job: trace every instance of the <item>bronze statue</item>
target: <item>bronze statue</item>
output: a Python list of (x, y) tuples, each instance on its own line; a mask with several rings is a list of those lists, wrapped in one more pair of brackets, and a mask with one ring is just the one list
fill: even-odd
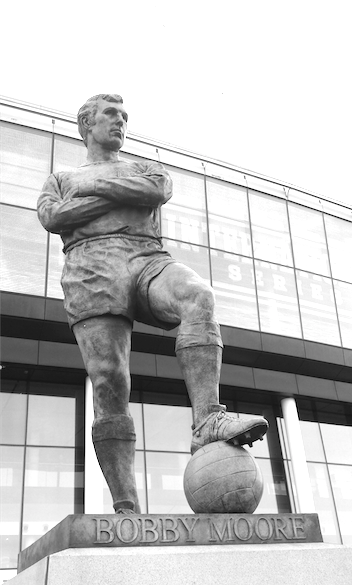
[(47, 180), (38, 201), (38, 216), (46, 230), (61, 235), (66, 256), (62, 279), (67, 315), (93, 386), (94, 406), (93, 440), (98, 460), (111, 492), (115, 511), (119, 513), (140, 512), (134, 474), (135, 430), (129, 411), (130, 383), (129, 363), (133, 320), (167, 329), (179, 326), (176, 341), (176, 353), (192, 404), (193, 424), (192, 454), (204, 444), (220, 440), (250, 445), (266, 433), (269, 423), (261, 417), (245, 420), (226, 413), (226, 408), (219, 403), (219, 381), (223, 346), (218, 323), (215, 316), (213, 290), (191, 269), (176, 261), (162, 248), (158, 218), (159, 208), (172, 197), (172, 181), (161, 163), (147, 161), (131, 162), (119, 160), (119, 153), (125, 138), (128, 118), (121, 96), (100, 94), (89, 99), (78, 111), (78, 127), (88, 151), (87, 163), (73, 171), (53, 173)]

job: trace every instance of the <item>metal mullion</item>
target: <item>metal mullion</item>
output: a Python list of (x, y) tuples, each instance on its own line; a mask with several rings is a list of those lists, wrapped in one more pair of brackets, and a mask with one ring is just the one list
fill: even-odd
[(335, 497), (332, 484), (329, 466), (326, 454), (325, 446), (320, 426), (320, 423), (318, 422), (318, 426), (324, 455), (326, 468), (328, 476), (328, 479), (331, 491), (332, 499), (334, 507), (335, 514), (337, 522), (338, 530), (340, 538), (341, 544), (343, 544), (343, 540), (341, 532), (339, 518), (336, 503)]
[(146, 512), (148, 515), (149, 507), (148, 487), (147, 480), (147, 466), (146, 449), (146, 445), (145, 422), (144, 405), (143, 396), (143, 392), (141, 392), (141, 398), (142, 421), (143, 443), (143, 450), (144, 472), (144, 476), (145, 494)]
[(249, 199), (249, 190), (248, 183), (246, 175), (244, 175), (246, 182), (246, 187), (247, 203), (248, 213), (249, 225), (250, 239), (252, 251), (252, 257), (253, 275), (256, 298), (257, 313), (259, 332), (262, 333), (261, 326), (259, 299), (257, 283), (256, 276), (256, 271), (254, 251), (254, 245), (252, 225), (251, 219), (251, 215)]
[[(46, 304), (47, 295), (48, 291), (48, 278), (49, 266), (50, 244), (50, 232), (47, 233), (46, 252), (45, 277), (44, 295), (45, 303)], [(50, 165), (50, 174), (54, 173), (53, 172), (54, 164), (54, 159), (55, 137), (55, 121), (56, 120), (52, 119), (52, 135), (51, 142)]]
[(26, 403), (26, 413), (25, 426), (24, 449), (23, 455), (22, 478), (22, 485), (21, 494), (22, 492), (21, 502), (20, 519), (19, 526), (20, 530), (19, 539), (19, 553), (22, 549), (23, 533), (24, 503), (25, 491), (25, 473), (26, 469), (27, 447), (27, 436), (28, 424), (29, 402), (29, 381), (27, 377), (26, 386), (26, 393), (27, 398)]
[(207, 232), (208, 254), (208, 261), (210, 273), (210, 283), (212, 287), (213, 285), (213, 279), (212, 266), (211, 255), (210, 246), (211, 248), (210, 239), (210, 232), (209, 219), (208, 196), (207, 190), (206, 171), (206, 165), (207, 164), (202, 161), (203, 171), (204, 171), (203, 178), (204, 184), (205, 204), (206, 220)]
[(293, 240), (291, 226), (289, 210), (288, 199), (288, 194), (286, 200), (286, 207), (288, 222), (289, 233), (291, 249), (293, 267), (293, 271), (295, 287), (296, 291), (298, 308), (302, 340), (304, 340), (303, 320), (301, 310), (300, 300), (297, 279), (297, 274), (296, 270), (297, 270), (295, 263), (295, 258), (293, 244)]
[(331, 260), (329, 249), (327, 234), (325, 219), (325, 215), (323, 211), (322, 210), (322, 215), (324, 231), (326, 245), (328, 261), (329, 265), (331, 280), (333, 295), (336, 314), (338, 328), (340, 339), (341, 347), (343, 347), (343, 344), (341, 328), (339, 318), (335, 289), (332, 269)]

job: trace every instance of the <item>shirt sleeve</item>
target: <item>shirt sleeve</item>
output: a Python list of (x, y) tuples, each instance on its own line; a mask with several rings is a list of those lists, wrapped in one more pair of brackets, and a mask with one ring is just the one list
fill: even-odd
[(111, 201), (118, 205), (144, 206), (153, 208), (157, 208), (167, 202), (172, 197), (172, 180), (168, 173), (160, 163), (148, 163), (141, 168), (142, 163), (136, 167), (142, 169), (142, 173), (137, 173), (127, 177), (106, 178), (99, 178), (79, 184), (79, 197), (84, 198), (90, 195), (98, 196)]
[(41, 194), (38, 199), (37, 208), (38, 217), (41, 223), (46, 230), (53, 233), (59, 233), (71, 230), (79, 226), (84, 225), (116, 208), (116, 204), (100, 196), (76, 197), (71, 197), (63, 198), (57, 178), (54, 174), (50, 176), (45, 183)]

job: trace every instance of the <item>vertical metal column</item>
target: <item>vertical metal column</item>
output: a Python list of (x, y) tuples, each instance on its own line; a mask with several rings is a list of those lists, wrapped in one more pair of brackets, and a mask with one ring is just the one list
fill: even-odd
[(91, 380), (87, 376), (85, 387), (85, 475), (84, 512), (87, 514), (100, 514), (104, 513), (103, 506), (103, 496), (104, 478), (97, 460), (92, 440), (91, 430), (94, 417), (93, 404), (93, 392)]
[(289, 450), (291, 458), (293, 472), (293, 476), (295, 484), (297, 501), (297, 513), (311, 513), (315, 512), (315, 508), (306, 459), (299, 421), (298, 413), (295, 399), (292, 397), (282, 398), (281, 403)]

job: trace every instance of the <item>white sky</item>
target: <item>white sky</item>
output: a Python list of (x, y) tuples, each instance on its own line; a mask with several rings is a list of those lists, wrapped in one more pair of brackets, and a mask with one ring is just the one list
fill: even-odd
[(352, 100), (351, 59), (352, 55), (351, 4), (348, 0), (167, 0), (84, 1), (11, 0), (2, 4), (0, 91), (2, 95), (74, 114), (87, 98), (98, 93), (121, 93), (129, 116), (129, 127), (132, 132), (156, 139), (291, 183), (352, 206), (351, 170)]

